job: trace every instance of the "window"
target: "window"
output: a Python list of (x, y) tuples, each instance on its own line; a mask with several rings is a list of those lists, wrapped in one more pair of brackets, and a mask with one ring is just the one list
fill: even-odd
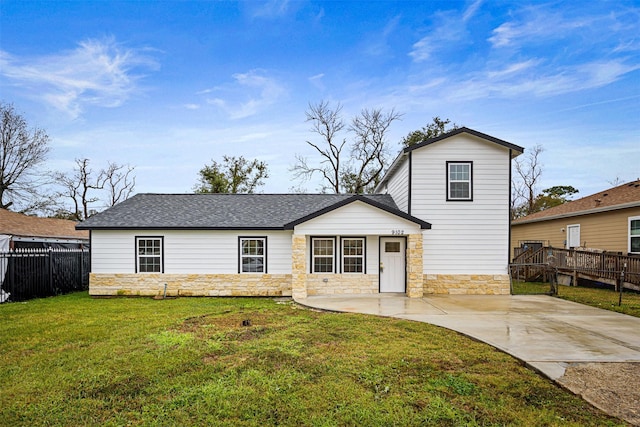
[(163, 273), (163, 237), (136, 237), (136, 264), (137, 272), (143, 273), (150, 272)]
[(472, 162), (447, 162), (447, 201), (470, 201), (473, 199), (472, 188)]
[(400, 242), (385, 242), (385, 253), (400, 253), (401, 251), (400, 246)]
[(638, 217), (629, 217), (629, 253), (640, 253), (640, 216)]
[(335, 270), (335, 238), (312, 238), (312, 273), (333, 273)]
[(240, 252), (239, 271), (242, 273), (266, 273), (266, 237), (240, 237)]
[(365, 273), (365, 238), (344, 238), (342, 241), (342, 269), (343, 273)]

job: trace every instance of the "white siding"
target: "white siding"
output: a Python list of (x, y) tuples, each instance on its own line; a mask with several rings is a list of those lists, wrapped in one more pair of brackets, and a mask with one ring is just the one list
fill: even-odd
[(419, 225), (362, 202), (356, 201), (298, 225), (295, 228), (295, 234), (318, 235), (326, 235), (330, 236), (341, 235), (351, 236), (364, 235), (392, 235), (394, 230), (401, 230), (406, 234), (420, 233)]
[(291, 231), (255, 231), (163, 230), (127, 231), (93, 230), (92, 235), (92, 273), (135, 273), (135, 236), (162, 236), (164, 240), (164, 272), (170, 274), (231, 274), (238, 273), (238, 237), (267, 237), (267, 272), (271, 274), (291, 274)]
[(402, 160), (401, 166), (396, 170), (387, 183), (387, 193), (391, 195), (399, 209), (406, 213), (408, 212), (409, 200), (409, 194), (408, 190), (409, 186), (409, 165), (408, 156), (404, 156)]
[[(411, 214), (431, 223), (433, 229), (424, 231), (424, 274), (506, 274), (509, 249), (509, 150), (496, 144), (465, 134), (460, 134), (413, 151), (412, 180), (412, 199)], [(446, 161), (473, 161), (473, 201), (446, 201)]]

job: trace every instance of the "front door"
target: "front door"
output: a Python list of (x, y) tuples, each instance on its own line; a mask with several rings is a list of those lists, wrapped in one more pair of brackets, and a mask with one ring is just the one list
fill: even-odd
[(567, 225), (567, 248), (572, 249), (580, 246), (580, 227), (579, 223), (574, 225)]
[(404, 293), (406, 290), (405, 273), (406, 269), (405, 262), (405, 250), (406, 242), (405, 238), (389, 237), (381, 237), (380, 242), (380, 292), (393, 292)]

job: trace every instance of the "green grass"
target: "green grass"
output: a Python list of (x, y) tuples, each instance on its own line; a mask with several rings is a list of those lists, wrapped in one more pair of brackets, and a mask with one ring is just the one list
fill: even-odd
[[(588, 405), (584, 401), (522, 366), (519, 362), (489, 346), (444, 329), (423, 323), (361, 315), (328, 313), (303, 309), (289, 302), (258, 298), (188, 298), (159, 301), (143, 298), (91, 299), (85, 292), (60, 297), (0, 305), (0, 424), (13, 426), (78, 425), (140, 425), (293, 426), (546, 425), (625, 425)], [(242, 326), (242, 320), (250, 320), (252, 326)]]
[[(622, 298), (622, 304), (618, 306), (619, 298), (619, 293), (612, 289), (579, 287), (565, 286), (559, 285), (557, 297), (568, 300), (595, 307), (609, 310), (637, 317), (640, 317), (640, 293), (624, 291)], [(531, 282), (514, 282), (513, 287), (514, 294), (535, 294), (548, 293), (550, 289), (549, 283)]]

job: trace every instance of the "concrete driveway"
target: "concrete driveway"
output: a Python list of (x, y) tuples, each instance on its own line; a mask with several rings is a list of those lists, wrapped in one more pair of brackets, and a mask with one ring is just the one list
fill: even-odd
[(527, 296), (477, 296), (473, 295), (455, 296), (433, 296), (417, 299), (395, 294), (380, 294), (376, 295), (313, 296), (296, 300), (300, 304), (325, 310), (371, 314), (425, 322), (451, 329), (487, 343), (519, 359), (554, 380), (561, 377), (569, 363), (584, 362), (640, 362), (640, 319), (543, 295)]

